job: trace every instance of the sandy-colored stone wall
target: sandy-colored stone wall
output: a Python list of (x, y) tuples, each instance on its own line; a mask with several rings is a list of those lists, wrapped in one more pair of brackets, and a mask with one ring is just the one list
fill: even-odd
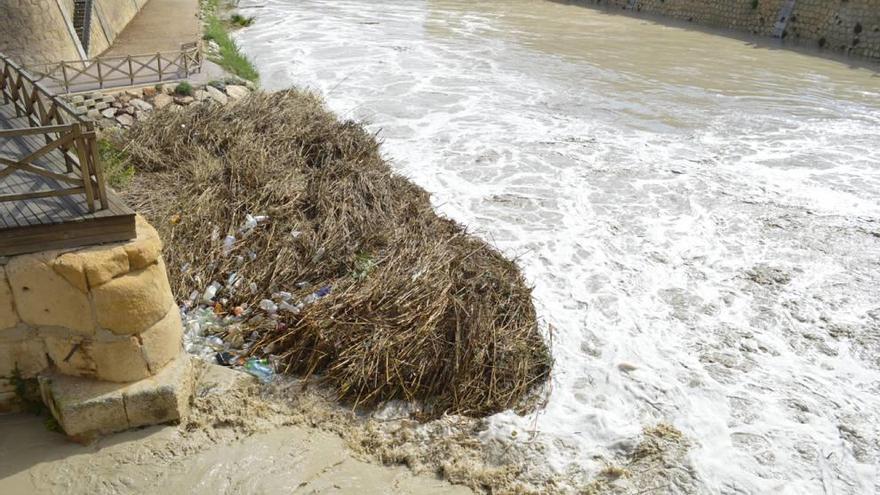
[(0, 266), (0, 405), (14, 400), (15, 377), (32, 378), (44, 371), (107, 382), (135, 382), (155, 375), (182, 352), (182, 327), (179, 311), (173, 299), (161, 254), (161, 242), (155, 229), (138, 216), (136, 238), (131, 241), (71, 250), (46, 251), (6, 258)]
[[(792, 15), (788, 18), (784, 36), (786, 42), (815, 46), (864, 57), (880, 60), (880, 0), (796, 0)], [(703, 25), (752, 33), (763, 36), (770, 36), (784, 4), (785, 0), (584, 0), (583, 3), (605, 6), (611, 9), (654, 14)]]
[(82, 55), (95, 57), (107, 49), (148, 0), (93, 0), (90, 44), (88, 53), (82, 52), (82, 45), (77, 38), (72, 26), (73, 0), (0, 0), (0, 51), (23, 65), (82, 59)]
[(65, 9), (72, 8), (72, 0), (1, 0), (0, 6), (0, 51), (22, 65), (64, 60), (75, 60), (81, 58), (77, 47), (78, 41), (68, 28), (69, 13)]

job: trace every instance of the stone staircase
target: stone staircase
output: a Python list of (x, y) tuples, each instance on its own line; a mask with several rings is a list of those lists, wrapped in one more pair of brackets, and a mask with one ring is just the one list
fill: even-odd
[(74, 0), (74, 8), (73, 19), (74, 28), (85, 52), (88, 54), (91, 35), (91, 22), (92, 0)]

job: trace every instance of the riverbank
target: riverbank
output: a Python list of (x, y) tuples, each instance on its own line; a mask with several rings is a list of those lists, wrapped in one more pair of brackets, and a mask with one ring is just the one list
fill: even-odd
[(39, 417), (23, 414), (0, 416), (0, 492), (7, 494), (91, 493), (99, 495), (125, 493), (154, 494), (157, 489), (169, 493), (340, 493), (345, 494), (384, 493), (466, 495), (472, 491), (450, 485), (432, 476), (416, 476), (404, 467), (383, 467), (369, 462), (349, 449), (337, 433), (314, 428), (315, 416), (289, 405), (265, 400), (252, 377), (219, 367), (199, 365), (199, 377), (191, 416), (180, 426), (156, 426), (109, 436), (87, 446), (67, 442), (60, 434), (47, 430)]

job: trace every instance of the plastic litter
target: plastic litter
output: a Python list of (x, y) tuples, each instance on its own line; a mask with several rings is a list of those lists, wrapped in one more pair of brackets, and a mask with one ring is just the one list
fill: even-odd
[(247, 214), (243, 226), (238, 230), (245, 235), (254, 229), (261, 223), (266, 221), (269, 217), (264, 215), (260, 215), (254, 216)]
[(331, 286), (326, 286), (321, 288), (313, 293), (303, 298), (302, 303), (308, 305), (306, 304), (311, 304), (324, 297), (331, 293)]
[(236, 240), (235, 236), (231, 235), (227, 235), (224, 239), (223, 244), (223, 255), (228, 256), (232, 251)]
[(259, 307), (264, 310), (271, 314), (277, 313), (278, 307), (273, 301), (268, 299), (264, 299), (259, 302)]
[(280, 299), (284, 301), (288, 301), (293, 297), (291, 293), (286, 291), (280, 291), (272, 294), (272, 299)]
[(261, 381), (265, 383), (271, 382), (274, 377), (274, 370), (270, 362), (266, 359), (251, 358), (245, 363), (244, 370), (250, 374), (257, 377)]
[(299, 303), (295, 305), (291, 304), (287, 301), (283, 301), (278, 304), (278, 309), (294, 314), (298, 314), (302, 309), (304, 307), (303, 304)]
[(224, 366), (229, 367), (233, 366), (235, 359), (235, 355), (229, 352), (223, 351), (215, 354), (215, 359), (218, 364)]
[(225, 343), (220, 337), (216, 336), (210, 336), (205, 339), (205, 341), (208, 345), (215, 348), (221, 348), (225, 347)]
[(205, 290), (202, 296), (202, 300), (206, 303), (211, 303), (216, 296), (218, 291), (222, 286), (221, 284), (215, 281), (210, 284)]

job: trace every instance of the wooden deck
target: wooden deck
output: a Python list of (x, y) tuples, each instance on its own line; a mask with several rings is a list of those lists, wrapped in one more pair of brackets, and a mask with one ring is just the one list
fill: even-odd
[[(20, 170), (0, 170), (0, 197), (28, 196), (26, 198), (0, 202), (0, 257), (49, 249), (66, 248), (131, 239), (135, 236), (134, 212), (119, 200), (111, 191), (107, 191), (107, 206), (90, 213), (85, 194), (74, 194), (63, 196), (50, 196), (53, 192), (70, 186), (47, 175), (76, 176), (76, 170), (71, 171), (61, 149), (54, 149), (31, 161), (33, 166), (49, 173), (41, 175)], [(47, 145), (44, 133), (0, 138), (0, 157), (16, 157), (27, 156)], [(0, 130), (28, 128), (32, 126), (27, 117), (17, 117), (13, 104), (4, 104), (0, 97)]]

